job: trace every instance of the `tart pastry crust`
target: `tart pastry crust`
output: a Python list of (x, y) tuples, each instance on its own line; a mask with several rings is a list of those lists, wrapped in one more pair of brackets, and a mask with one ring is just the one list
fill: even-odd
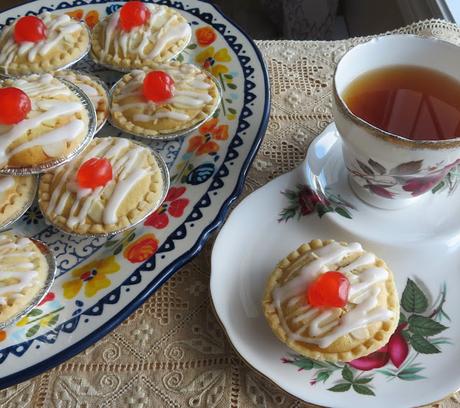
[(89, 98), (95, 108), (97, 120), (97, 129), (100, 129), (108, 117), (109, 113), (109, 99), (107, 90), (101, 83), (101, 82), (91, 75), (79, 71), (71, 70), (56, 71), (55, 76), (69, 81), (79, 87)]
[(6, 75), (16, 76), (35, 73), (42, 73), (54, 71), (70, 65), (71, 63), (76, 62), (84, 56), (88, 51), (90, 43), (90, 37), (89, 30), (85, 23), (74, 20), (66, 14), (52, 14), (48, 12), (44, 12), (37, 17), (41, 18), (47, 27), (47, 38), (37, 43), (16, 43), (13, 34), (15, 24), (4, 28), (1, 33), (0, 38), (0, 63), (1, 71)]
[(36, 190), (36, 178), (33, 176), (0, 176), (0, 226), (4, 225), (19, 215), (33, 200)]
[(146, 99), (143, 94), (143, 81), (149, 70), (136, 70), (123, 76), (113, 89), (111, 104), (111, 121), (117, 127), (129, 133), (147, 137), (163, 137), (169, 134), (185, 133), (192, 128), (208, 119), (216, 110), (220, 102), (220, 93), (215, 81), (208, 73), (191, 64), (182, 64), (178, 62), (155, 65), (154, 69), (166, 72), (174, 81), (173, 97), (162, 103), (155, 103)]
[[(347, 362), (374, 352), (386, 344), (397, 326), (399, 318), (399, 302), (393, 276), (384, 261), (366, 251), (357, 243), (340, 243), (330, 240), (325, 241), (314, 240), (307, 244), (303, 244), (280, 262), (269, 278), (262, 303), (265, 316), (271, 328), (278, 338), (296, 352), (316, 360), (339, 361)], [(327, 271), (340, 271), (349, 279), (351, 287), (347, 304), (344, 308), (319, 308), (308, 305), (306, 293), (308, 284), (320, 274)]]
[(91, 56), (96, 62), (124, 71), (151, 66), (156, 63), (167, 61), (176, 55), (186, 47), (191, 38), (191, 29), (186, 19), (173, 8), (161, 5), (151, 4), (145, 4), (150, 12), (150, 17), (145, 24), (139, 27), (135, 27), (130, 31), (126, 32), (121, 29), (119, 23), (120, 12), (119, 10), (98, 23), (92, 31)]
[(0, 126), (0, 168), (23, 168), (40, 166), (58, 160), (63, 161), (74, 153), (88, 134), (89, 120), (87, 110), (76, 94), (62, 82), (49, 74), (33, 75), (17, 79), (6, 79), (0, 83), (1, 87), (15, 87), (20, 89), (28, 95), (32, 104), (32, 109), (25, 119), (14, 125)]
[(35, 243), (30, 239), (7, 232), (5, 233), (0, 233), (0, 323), (6, 321), (26, 308), (34, 299), (45, 284), (47, 278), (49, 267), (45, 257)]
[[(40, 180), (39, 191), (39, 205), (43, 213), (48, 220), (60, 229), (69, 233), (82, 234), (105, 235), (118, 232), (134, 225), (156, 209), (161, 204), (168, 181), (164, 180), (158, 162), (149, 148), (124, 138), (111, 137), (95, 138), (84, 152), (75, 159), (68, 163), (43, 175)], [(92, 189), (80, 187), (76, 179), (78, 170), (83, 163), (94, 157), (108, 159), (112, 165), (113, 178), (105, 186)]]

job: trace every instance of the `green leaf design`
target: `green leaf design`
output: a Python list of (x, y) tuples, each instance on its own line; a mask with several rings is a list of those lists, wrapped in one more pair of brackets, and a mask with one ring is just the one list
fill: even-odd
[(386, 376), (391, 377), (395, 377), (397, 375), (394, 371), (387, 369), (380, 369), (382, 370), (378, 370), (378, 372)]
[(434, 194), (440, 191), (444, 188), (446, 183), (445, 182), (441, 180), (441, 181), (430, 191)]
[(231, 114), (235, 114), (238, 112), (236, 110), (232, 108), (228, 108), (228, 110)]
[(351, 383), (340, 383), (330, 388), (328, 388), (329, 391), (338, 392), (343, 392), (348, 391), (351, 387)]
[(129, 236), (127, 240), (127, 242), (129, 242), (133, 241), (136, 235), (135, 232), (132, 232)]
[(192, 50), (197, 48), (197, 44), (190, 44), (187, 46), (187, 50), (188, 49)]
[(368, 377), (366, 378), (359, 378), (354, 380), (354, 383), (357, 384), (366, 384), (372, 381), (373, 379), (373, 377)]
[(300, 358), (296, 360), (294, 360), (294, 364), (301, 369), (306, 370), (312, 370), (310, 369), (314, 368), (314, 362), (311, 360), (307, 358)]
[(55, 314), (49, 321), (48, 324), (47, 322), (48, 327), (52, 327), (53, 326), (58, 322), (59, 314)]
[(319, 382), (326, 382), (329, 378), (331, 374), (331, 372), (327, 371), (322, 371), (317, 374), (316, 379)]
[(420, 353), (425, 354), (432, 354), (439, 353), (440, 351), (436, 346), (431, 343), (426, 339), (418, 334), (414, 334), (410, 339), (410, 343), (414, 350)]
[(377, 162), (369, 158), (368, 163), (378, 174), (382, 175), (386, 173), (386, 170), (384, 166)]
[(31, 337), (35, 335), (38, 331), (40, 327), (40, 325), (39, 324), (32, 326), (26, 333), (26, 337)]
[(351, 370), (348, 365), (345, 365), (342, 370), (342, 375), (343, 379), (344, 379), (349, 382), (353, 382), (353, 374)]
[(408, 330), (404, 330), (402, 331), (401, 332), (401, 333), (407, 342), (411, 342), (410, 341), (411, 336), (409, 331)]
[(448, 328), (440, 323), (428, 317), (423, 316), (419, 315), (411, 315), (408, 320), (409, 324), (409, 328), (413, 333), (418, 334), (422, 336), (433, 336), (442, 332)]
[(350, 213), (345, 208), (341, 207), (336, 207), (335, 210), (336, 213), (346, 218), (351, 219), (352, 219), (352, 217)]
[(225, 101), (228, 103), (232, 103), (233, 102), (232, 99), (228, 98), (225, 98)]
[(425, 312), (428, 306), (428, 302), (427, 298), (423, 292), (416, 284), (412, 279), (408, 279), (407, 283), (402, 295), (401, 301), (401, 305), (405, 311), (415, 313), (421, 313)]
[(109, 240), (111, 241), (107, 241), (104, 245), (104, 247), (110, 248), (111, 247), (117, 244), (119, 242), (116, 240)]
[(400, 316), (398, 324), (398, 326), (402, 324), (402, 323), (406, 323), (407, 322), (407, 318), (400, 310)]
[(400, 371), (399, 374), (414, 374), (419, 372), (423, 370), (425, 368), (419, 364), (414, 364), (414, 365), (407, 367)]
[(332, 212), (333, 210), (332, 208), (324, 205), (325, 204), (319, 203), (316, 206), (316, 210), (318, 215), (320, 218), (325, 214), (329, 212)]
[(396, 376), (400, 379), (408, 381), (414, 381), (426, 378), (426, 377), (420, 375), (414, 374), (406, 374), (400, 373)]
[(233, 90), (237, 89), (237, 86), (235, 84), (231, 83), (227, 83), (228, 88), (232, 89)]
[(175, 61), (182, 62), (183, 62), (184, 58), (182, 54), (179, 54), (175, 59), (177, 60)]
[(117, 246), (114, 250), (113, 255), (117, 255), (122, 252), (123, 246), (124, 245), (121, 245)]
[(418, 160), (416, 161), (412, 161), (404, 163), (401, 164), (397, 166), (390, 171), (390, 174), (395, 175), (413, 175), (419, 172), (420, 171), (422, 166), (423, 160)]
[(33, 317), (41, 315), (43, 312), (42, 310), (38, 309), (32, 309), (28, 314), (27, 316), (29, 317)]
[(353, 389), (358, 393), (363, 395), (374, 396), (375, 396), (375, 394), (372, 390), (372, 389), (367, 386), (357, 384), (353, 384)]
[(233, 79), (233, 75), (229, 74), (224, 74), (224, 77), (227, 79)]

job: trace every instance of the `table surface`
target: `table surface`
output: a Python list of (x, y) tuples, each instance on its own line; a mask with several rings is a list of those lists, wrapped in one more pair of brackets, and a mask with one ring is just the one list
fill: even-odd
[[(200, 255), (179, 271), (141, 307), (119, 327), (82, 353), (53, 369), (33, 379), (0, 391), (0, 407), (100, 407), (230, 407), (270, 407), (296, 408), (310, 406), (294, 399), (250, 368), (234, 351), (212, 311), (209, 294), (210, 259), (213, 237)], [(242, 198), (270, 180), (292, 169), (302, 161), (310, 142), (332, 120), (330, 87), (333, 70), (339, 58), (348, 48), (366, 39), (358, 38), (334, 42), (283, 41), (258, 41), (257, 43), (265, 57), (271, 79), (272, 107), (269, 126), (263, 143), (248, 175)], [(434, 20), (415, 24), (397, 31), (433, 35), (460, 44), (460, 29), (448, 23)], [(457, 395), (452, 395), (433, 407), (460, 407)], [(23, 2), (16, 0), (2, 1), (2, 9)]]

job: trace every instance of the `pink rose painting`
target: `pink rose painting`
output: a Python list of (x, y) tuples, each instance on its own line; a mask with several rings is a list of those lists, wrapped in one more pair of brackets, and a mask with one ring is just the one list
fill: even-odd
[[(397, 379), (403, 381), (415, 381), (424, 379), (425, 361), (436, 358), (436, 354), (442, 353), (442, 346), (451, 344), (449, 338), (441, 335), (449, 327), (442, 323), (451, 320), (444, 310), (447, 291), (445, 283), (443, 284), (437, 297), (431, 297), (414, 280), (408, 279), (401, 298), (401, 312), (398, 327), (391, 337), (388, 343), (375, 352), (347, 363), (335, 363), (323, 361), (318, 361), (296, 354), (291, 354), (281, 359), (282, 363), (295, 365), (299, 372), (307, 371), (312, 373), (309, 382), (310, 386), (315, 386), (319, 383), (330, 384), (327, 390), (333, 392), (342, 392), (353, 391), (364, 396), (375, 396), (378, 391), (373, 383), (375, 376), (383, 376), (389, 379)], [(433, 304), (429, 305), (429, 299), (437, 299)]]

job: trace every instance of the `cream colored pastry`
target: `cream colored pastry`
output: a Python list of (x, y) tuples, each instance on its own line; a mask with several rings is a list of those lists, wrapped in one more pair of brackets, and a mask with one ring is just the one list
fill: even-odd
[[(292, 349), (301, 354), (317, 360), (340, 361), (350, 361), (376, 351), (388, 342), (391, 335), (396, 329), (399, 318), (399, 303), (393, 276), (385, 263), (373, 254), (364, 250), (359, 243), (340, 243), (333, 241), (314, 240), (308, 244), (304, 244), (281, 261), (268, 280), (263, 301), (263, 309), (268, 322), (277, 337)], [(348, 300), (344, 307), (313, 307), (308, 302), (307, 289), (319, 276), (328, 271), (338, 271), (347, 277), (350, 285)]]
[[(42, 176), (40, 180), (39, 191), (39, 205), (47, 219), (61, 229), (70, 233), (83, 234), (106, 234), (113, 233), (133, 225), (158, 207), (164, 197), (165, 189), (169, 182), (163, 179), (162, 172), (156, 159), (148, 148), (124, 138), (105, 137), (94, 139), (85, 151), (74, 160)], [(113, 177), (105, 185), (94, 188), (82, 188), (77, 179), (77, 175), (81, 166), (89, 160), (96, 158), (106, 159), (110, 162)]]
[(8, 232), (9, 233), (0, 233), (0, 323), (5, 322), (28, 307), (44, 286), (47, 279), (49, 267), (45, 257), (35, 243), (28, 238), (18, 236)]
[(93, 28), (91, 54), (94, 60), (100, 63), (109, 65), (124, 70), (147, 67), (155, 63), (167, 61), (183, 49), (191, 39), (191, 29), (185, 18), (173, 8), (161, 5), (144, 3), (150, 12), (150, 16), (144, 24), (124, 32), (119, 23), (120, 15), (120, 9), (104, 19)]
[(14, 29), (16, 22), (2, 30), (0, 37), (0, 66), (4, 74), (15, 76), (34, 73), (42, 73), (54, 71), (66, 66), (75, 61), (83, 57), (88, 51), (90, 38), (87, 26), (83, 23), (74, 20), (66, 14), (59, 14), (44, 12), (38, 16), (45, 24), (47, 28), (47, 37), (43, 40), (35, 43), (29, 42), (17, 43), (14, 38)]
[(146, 136), (161, 136), (186, 130), (207, 119), (216, 109), (220, 101), (219, 91), (214, 81), (203, 71), (194, 65), (173, 62), (155, 66), (154, 70), (166, 72), (174, 81), (173, 97), (161, 103), (155, 103), (146, 99), (143, 93), (143, 80), (150, 70), (136, 70), (122, 77), (114, 89), (112, 95), (111, 116), (113, 124), (126, 132)]
[(8, 223), (25, 211), (26, 207), (32, 203), (36, 190), (36, 178), (33, 176), (0, 176), (0, 227)]
[(77, 95), (72, 90), (50, 74), (34, 75), (17, 79), (6, 79), (0, 83), (1, 88), (12, 87), (21, 89), (30, 98), (32, 109), (23, 120), (16, 124), (0, 126), (0, 168), (24, 168), (44, 165), (53, 162), (63, 161), (73, 153), (81, 144), (88, 134), (89, 120), (87, 111)]
[(104, 86), (102, 86), (100, 82), (93, 77), (85, 73), (72, 70), (62, 70), (55, 73), (55, 76), (69, 81), (76, 85), (89, 97), (95, 109), (97, 118), (97, 129), (99, 129), (105, 122), (109, 114), (109, 100), (107, 92)]

